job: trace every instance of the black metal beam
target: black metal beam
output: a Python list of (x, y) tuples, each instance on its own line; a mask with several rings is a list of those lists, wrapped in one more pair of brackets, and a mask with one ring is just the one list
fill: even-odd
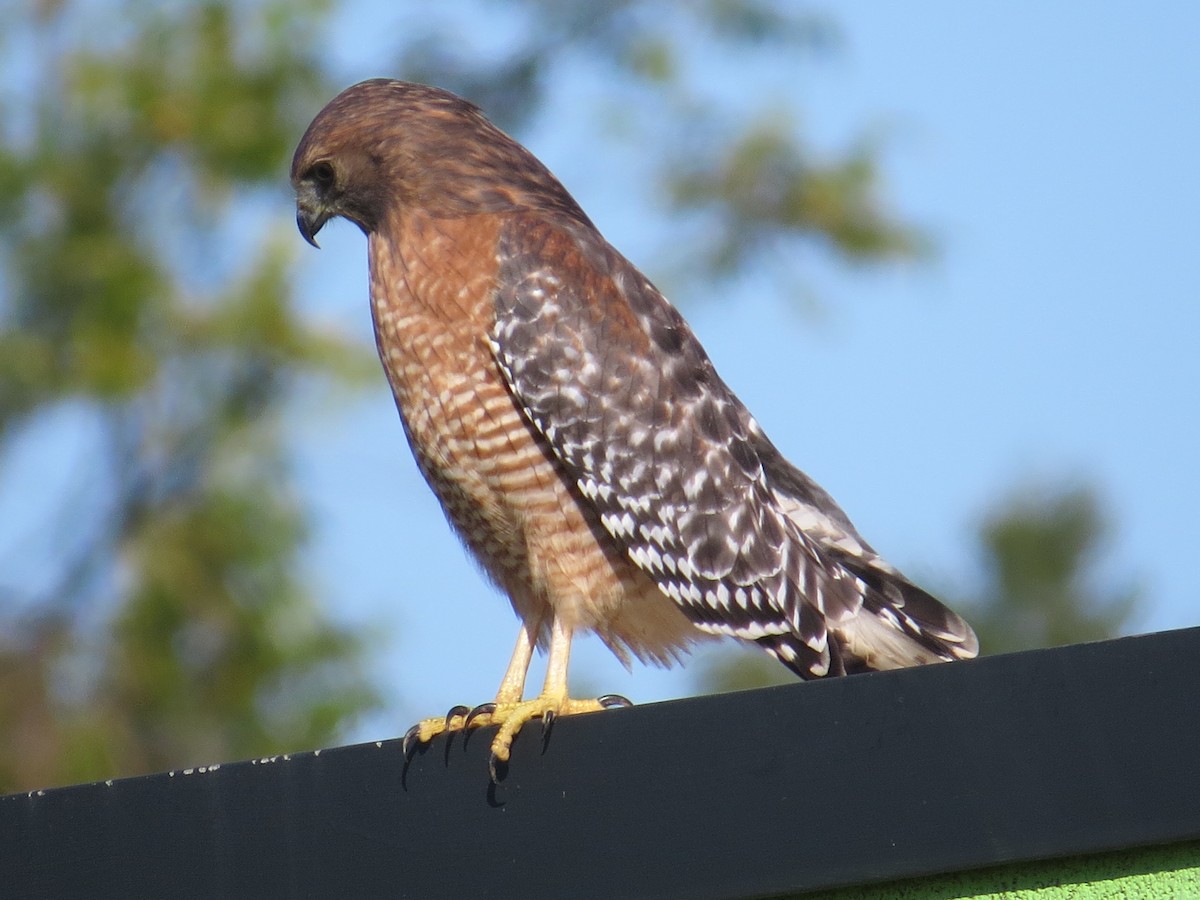
[(397, 740), (0, 798), (0, 897), (300, 898), (304, 897), (747, 898), (1200, 838), (1200, 627), (1093, 644), (638, 707), (560, 720), (544, 743), (536, 722), (519, 735), (506, 779), (493, 787), (486, 771), (490, 731), (434, 741), (405, 764)]

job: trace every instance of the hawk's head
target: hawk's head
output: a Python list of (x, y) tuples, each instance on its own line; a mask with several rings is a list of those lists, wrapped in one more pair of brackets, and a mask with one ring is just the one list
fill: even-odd
[(292, 158), (291, 180), (297, 196), (297, 224), (302, 235), (315, 246), (315, 236), (330, 218), (344, 216), (369, 234), (383, 226), (391, 213), (408, 206), (439, 217), (529, 209), (553, 210), (586, 221), (584, 214), (553, 176), (532, 154), (490, 123), (474, 105), (446, 91), (423, 85), (386, 79), (373, 79), (350, 87), (336, 97), (314, 118)]

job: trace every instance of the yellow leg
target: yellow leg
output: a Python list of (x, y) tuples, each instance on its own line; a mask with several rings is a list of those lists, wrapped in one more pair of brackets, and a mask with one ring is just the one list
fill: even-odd
[(559, 716), (599, 711), (610, 707), (631, 705), (626, 698), (615, 695), (606, 695), (597, 699), (573, 699), (568, 696), (568, 668), (573, 630), (555, 618), (552, 624), (546, 676), (541, 694), (534, 699), (512, 703), (497, 703), (487, 716), (487, 723), (501, 726), (492, 742), (489, 766), (493, 782), (496, 778), (497, 765), (508, 762), (513, 740), (523, 725), (535, 718), (543, 718), (543, 732)]
[(496, 695), (495, 701), (497, 705), (518, 702), (523, 698), (525, 682), (536, 642), (537, 633), (540, 628), (540, 618), (536, 623), (523, 625), (519, 632), (517, 642), (509, 664)]
[(540, 623), (528, 623), (522, 627), (513, 655), (494, 702), (469, 711), (464, 707), (455, 707), (446, 717), (426, 719), (414, 726), (405, 737), (405, 751), (413, 740), (423, 743), (445, 731), (494, 725), (500, 726), (491, 746), (490, 771), (496, 781), (496, 765), (508, 762), (513, 740), (522, 726), (532, 719), (541, 717), (546, 728), (558, 716), (597, 711), (615, 706), (630, 705), (627, 699), (614, 695), (586, 700), (568, 698), (568, 667), (573, 634), (570, 628), (555, 617), (552, 623), (546, 676), (541, 695), (528, 701), (523, 700), (523, 689)]
[[(496, 696), (495, 706), (509, 706), (520, 702), (523, 696), (524, 686), (541, 622), (540, 618), (532, 622), (523, 622), (511, 659)], [(485, 725), (492, 721), (485, 715), (471, 715), (467, 707), (456, 706), (445, 716), (424, 719), (410, 729), (404, 740), (405, 753), (413, 742), (425, 743), (443, 732)]]

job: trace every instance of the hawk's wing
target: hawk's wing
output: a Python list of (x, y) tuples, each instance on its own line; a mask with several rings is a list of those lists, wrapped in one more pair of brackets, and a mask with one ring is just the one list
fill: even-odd
[[(685, 321), (648, 280), (591, 229), (577, 223), (553, 225), (532, 216), (512, 216), (500, 232), (493, 349), (513, 395), (613, 539), (702, 630), (757, 640), (800, 674), (812, 677), (843, 670), (837, 647), (829, 640), (827, 626), (856, 616), (867, 588), (860, 578), (838, 562), (782, 508), (764, 469), (764, 451), (778, 455), (747, 410), (722, 381)], [(846, 522), (835, 505), (812, 514), (824, 522)]]

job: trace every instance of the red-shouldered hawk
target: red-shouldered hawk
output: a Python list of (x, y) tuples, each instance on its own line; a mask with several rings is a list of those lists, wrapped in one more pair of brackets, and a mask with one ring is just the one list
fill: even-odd
[[(424, 742), (444, 729), (500, 724), (492, 746), (493, 764), (507, 760), (513, 735), (529, 719), (600, 709), (610, 699), (576, 700), (567, 696), (567, 667), (572, 635), (592, 630), (619, 656), (670, 665), (697, 639), (719, 634), (754, 642), (804, 679), (973, 657), (978, 643), (969, 625), (877, 556), (826, 492), (786, 461), (722, 379), (682, 317), (644, 275), (607, 243), (566, 190), (533, 155), (487, 121), (475, 105), (437, 88), (379, 78), (350, 87), (321, 110), (300, 142), (291, 169), (300, 232), (310, 242), (329, 218), (341, 215), (357, 224), (368, 237), (371, 299), (378, 349), (416, 460), (453, 528), (508, 598), (522, 622), (517, 645), (494, 703), (422, 722), (409, 734)], [(525, 675), (535, 646), (548, 647), (547, 676), (540, 697), (523, 700)]]

